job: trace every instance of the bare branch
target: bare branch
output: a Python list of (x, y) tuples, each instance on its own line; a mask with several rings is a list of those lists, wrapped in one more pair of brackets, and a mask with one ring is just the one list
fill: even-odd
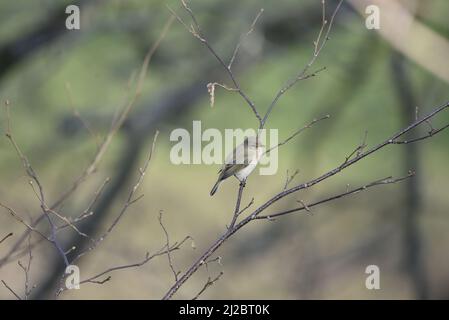
[[(322, 23), (321, 28), (317, 37), (314, 43), (314, 51), (311, 59), (301, 71), (296, 75), (294, 79), (289, 81), (284, 87), (280, 89), (271, 103), (266, 112), (261, 123), (261, 130), (265, 125), (267, 120), (273, 109), (282, 95), (292, 87), (299, 81), (315, 76), (319, 72), (326, 68), (322, 68), (308, 75), (307, 73), (309, 69), (314, 63), (329, 39), (329, 35), (332, 28), (335, 17), (343, 1), (344, 0), (340, 0), (331, 17), (329, 23), (327, 21), (325, 17), (325, 2), (326, 1), (322, 0), (323, 12)], [(326, 24), (328, 26), (325, 33), (324, 38), (322, 36)]]
[[(67, 258), (63, 249), (57, 238), (56, 233), (56, 226), (53, 221), (49, 214), (49, 211), (45, 201), (44, 193), (44, 189), (36, 173), (32, 167), (30, 163), (26, 157), (21, 151), (12, 134), (10, 122), (10, 116), (9, 101), (6, 101), (5, 104), (7, 124), (7, 128), (5, 134), (8, 139), (15, 150), (17, 154), (21, 161), (26, 173), (32, 180), (37, 185), (39, 194), (37, 195), (40, 201), (40, 206), (50, 226), (51, 236), (50, 240), (54, 245), (66, 265), (69, 265)], [(34, 190), (34, 185), (30, 181), (30, 183)], [(10, 210), (11, 214), (14, 212)]]
[(110, 180), (111, 179), (107, 178), (105, 180), (96, 191), (93, 198), (86, 209), (77, 217), (74, 219), (69, 219), (69, 222), (58, 227), (57, 230), (59, 231), (66, 228), (87, 218), (93, 215), (94, 213), (92, 210), (93, 207), (98, 200), (102, 193), (105, 187)]
[(17, 214), (15, 210), (5, 204), (4, 204), (0, 202), (0, 206), (7, 210), (11, 215), (13, 217), (19, 222), (24, 225), (27, 229), (38, 234), (44, 239), (45, 239), (50, 242), (52, 242), (50, 238), (49, 238), (44, 234), (40, 231), (32, 226), (28, 223), (18, 214)]
[(233, 84), (235, 89), (239, 94), (245, 101), (247, 103), (258, 120), (260, 125), (262, 123), (262, 119), (260, 115), (257, 110), (255, 105), (249, 97), (244, 93), (232, 71), (224, 61), (217, 53), (212, 47), (202, 32), (201, 29), (193, 12), (184, 0), (181, 0), (182, 5), (187, 12), (190, 16), (192, 21), (192, 25), (188, 26), (176, 13), (176, 12), (167, 5), (168, 9), (177, 20), (196, 38), (202, 43), (204, 44), (209, 51), (226, 71), (228, 74)]
[(109, 177), (105, 179), (105, 180), (96, 191), (92, 200), (89, 204), (88, 206), (78, 218), (79, 218), (89, 213), (92, 209), (95, 204), (101, 195), (106, 185), (110, 182), (110, 178)]
[(24, 273), (25, 277), (24, 292), (25, 300), (28, 300), (29, 296), (30, 296), (32, 291), (35, 287), (35, 286), (30, 287), (30, 274), (31, 264), (33, 259), (31, 245), (31, 233), (28, 238), (28, 262), (26, 266), (23, 265), (19, 259), (18, 264), (20, 266)]
[(265, 154), (267, 154), (271, 152), (273, 150), (280, 147), (280, 146), (284, 145), (294, 138), (295, 137), (304, 131), (310, 128), (318, 122), (322, 121), (330, 118), (330, 115), (326, 115), (322, 117), (317, 119), (313, 119), (313, 120), (301, 128), (297, 130), (286, 139), (276, 145), (265, 151)]
[(239, 211), (237, 216), (241, 215), (244, 212), (253, 205), (254, 201), (254, 198), (252, 198), (250, 202), (243, 208)]
[(6, 288), (19, 300), (23, 300), (22, 299), (8, 284), (3, 280), (1, 280), (1, 281)]
[(239, 216), (241, 212), (240, 209), (240, 205), (244, 187), (245, 187), (245, 183), (243, 182), (241, 182), (239, 186), (238, 194), (237, 197), (236, 204), (233, 217), (231, 223), (228, 228), (228, 230), (231, 230), (234, 226), (238, 217)]
[[(118, 223), (122, 216), (130, 205), (136, 202), (134, 198), (135, 193), (139, 188), (143, 180), (147, 170), (149, 164), (152, 158), (159, 133), (159, 131), (156, 131), (156, 132), (153, 139), (152, 145), (143, 168), (139, 168), (139, 176), (136, 182), (128, 196), (127, 200), (120, 213), (116, 219), (110, 227), (108, 228), (107, 233), (110, 233), (112, 230), (116, 225)], [(141, 199), (140, 195), (137, 199)]]
[(136, 202), (137, 200), (143, 198), (140, 196), (134, 199), (134, 195), (139, 188), (143, 180), (147, 170), (153, 154), (155, 147), (159, 131), (156, 131), (153, 140), (151, 148), (148, 154), (147, 158), (143, 167), (139, 169), (139, 175), (137, 180), (130, 192), (125, 203), (117, 216), (107, 230), (97, 239), (93, 241), (94, 243), (87, 249), (79, 254), (75, 258), (72, 262), (77, 260), (87, 253), (91, 251), (97, 247), (99, 243), (103, 241), (111, 232), (115, 228), (130, 206)]
[(173, 21), (171, 16), (166, 23), (158, 39), (157, 40), (148, 51), (145, 57), (141, 67), (135, 91), (133, 95), (113, 123), (110, 130), (104, 139), (97, 152), (93, 160), (81, 175), (74, 183), (71, 188), (60, 197), (60, 198), (53, 206), (59, 206), (83, 181), (94, 172), (95, 172), (99, 164), (107, 150), (113, 138), (125, 121), (133, 107), (141, 95), (144, 81), (147, 73), (149, 64), (155, 52), (166, 35)]
[[(186, 236), (181, 242), (177, 242), (170, 246), (169, 248), (165, 245), (161, 248), (155, 253), (153, 254), (146, 253), (145, 258), (137, 263), (122, 265), (109, 268), (95, 275), (81, 281), (80, 280), (80, 284), (90, 283), (97, 284), (103, 284), (112, 279), (113, 277), (109, 276), (103, 280), (99, 281), (97, 279), (110, 273), (121, 270), (139, 267), (144, 265), (156, 257), (161, 256), (174, 251), (181, 249), (182, 246), (187, 240), (192, 239), (190, 236)], [(67, 289), (61, 287), (56, 295), (58, 295)]]
[(222, 257), (220, 256), (216, 256), (218, 257), (209, 260), (205, 262), (206, 269), (208, 269), (208, 265), (214, 262), (218, 262), (216, 263), (219, 264), (221, 267), (222, 265), (221, 260), (222, 262)]
[(348, 162), (354, 155), (359, 156), (362, 151), (367, 147), (366, 141), (368, 132), (366, 130), (364, 136), (364, 137), (361, 143), (346, 157), (344, 163)]
[(169, 265), (172, 272), (174, 276), (175, 282), (178, 281), (178, 277), (179, 271), (176, 271), (173, 264), (171, 254), (171, 250), (169, 250), (170, 247), (169, 236), (168, 232), (163, 223), (162, 220), (163, 211), (161, 210), (159, 213), (159, 219), (158, 217), (159, 223), (165, 235), (166, 241), (165, 247), (167, 248), (166, 252), (168, 260)]
[[(72, 228), (75, 232), (81, 236), (85, 237), (90, 239), (90, 237), (86, 234), (80, 231), (73, 223), (70, 219), (60, 214), (56, 211), (52, 209), (48, 208), (48, 212), (52, 213), (54, 215), (66, 223), (65, 227), (66, 226), (68, 226)], [(57, 227), (55, 228), (57, 231), (61, 229), (61, 227)]]
[(311, 212), (310, 208), (321, 204), (327, 202), (341, 198), (350, 195), (356, 194), (360, 192), (376, 186), (388, 184), (392, 184), (397, 183), (414, 176), (415, 172), (410, 172), (409, 174), (403, 177), (398, 178), (394, 179), (391, 176), (386, 178), (381, 179), (351, 190), (347, 190), (347, 191), (312, 203), (307, 205), (301, 200), (299, 201), (303, 206), (291, 209), (268, 215), (263, 215), (255, 217), (255, 219), (272, 219), (292, 213), (302, 211), (304, 210), (308, 212)]
[[(308, 188), (321, 182), (333, 176), (352, 165), (385, 147), (391, 144), (399, 138), (412, 130), (426, 121), (434, 117), (449, 107), (449, 102), (438, 107), (424, 117), (416, 121), (394, 134), (389, 138), (366, 151), (359, 153), (357, 156), (322, 175), (316, 178), (283, 191), (277, 194), (260, 206), (231, 228), (226, 230), (187, 270), (171, 288), (166, 293), (163, 297), (164, 300), (170, 299), (189, 278), (217, 251), (223, 244), (227, 240), (234, 234), (249, 223), (254, 220), (262, 219), (273, 220), (275, 215), (260, 216), (261, 211), (262, 212), (278, 201), (295, 192)], [(345, 193), (319, 201), (322, 203), (336, 199), (348, 194), (356, 193), (376, 185), (394, 183), (410, 177), (414, 174), (410, 173), (408, 176), (397, 179), (388, 178), (377, 181), (354, 190), (349, 190)], [(309, 208), (319, 204), (319, 203), (306, 205)], [(294, 210), (306, 210), (306, 206)]]
[(297, 202), (301, 203), (305, 210), (309, 213), (311, 213), (311, 211), (310, 207), (306, 204), (305, 203), (303, 200), (298, 200)]
[(256, 16), (251, 25), (249, 30), (245, 33), (241, 35), (239, 41), (234, 50), (233, 54), (227, 67), (229, 69), (231, 69), (233, 63), (242, 44), (245, 38), (250, 35), (253, 31), (257, 22), (264, 11), (263, 7)]
[(286, 179), (283, 190), (286, 190), (288, 186), (294, 179), (299, 173), (299, 170), (295, 170), (295, 172), (291, 175), (290, 176), (288, 171), (287, 169)]
[(207, 290), (207, 288), (211, 286), (217, 281), (218, 281), (223, 274), (223, 272), (221, 272), (213, 279), (210, 278), (212, 277), (208, 277), (208, 279), (206, 283), (203, 287), (198, 293), (192, 300), (197, 300), (202, 293)]
[(13, 234), (11, 231), (10, 233), (5, 236), (1, 239), (0, 240), (0, 245), (2, 243), (8, 238), (14, 235)]
[[(130, 100), (111, 125), (111, 128), (107, 135), (104, 139), (97, 152), (90, 163), (77, 179), (73, 182), (72, 186), (59, 197), (49, 208), (54, 210), (58, 207), (75, 192), (78, 188), (90, 175), (96, 171), (98, 166), (107, 150), (108, 149), (113, 137), (123, 124), (135, 103), (138, 99), (141, 93), (144, 79), (146, 75), (149, 64), (153, 55), (166, 35), (174, 19), (171, 16), (167, 21), (159, 37), (147, 53), (141, 66), (139, 79), (134, 94), (130, 99)], [(27, 230), (23, 233), (9, 251), (7, 255), (1, 259), (0, 264), (7, 262), (14, 253), (15, 251), (19, 249), (22, 242), (25, 241), (30, 231), (34, 229), (46, 216), (45, 214), (41, 214), (32, 224), (33, 229)], [(83, 215), (83, 218), (91, 215), (90, 213)]]
[(437, 134), (445, 129), (449, 127), (449, 124), (446, 125), (438, 129), (433, 129), (433, 128), (427, 133), (429, 134), (420, 137), (408, 140), (401, 141), (395, 140), (390, 143), (395, 144), (408, 144), (423, 140), (424, 140), (433, 136)]
[(100, 284), (101, 285), (111, 280), (111, 278), (113, 277), (109, 276), (104, 279), (99, 281), (95, 280), (89, 280), (88, 282), (96, 284)]

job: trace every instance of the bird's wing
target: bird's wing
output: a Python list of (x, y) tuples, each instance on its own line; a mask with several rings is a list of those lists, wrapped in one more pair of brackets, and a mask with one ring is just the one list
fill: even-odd
[(252, 149), (247, 147), (249, 146), (244, 142), (240, 144), (233, 150), (233, 152), (228, 155), (225, 161), (225, 164), (244, 164), (244, 167), (248, 165), (254, 155), (253, 153), (254, 153)]
[(256, 151), (251, 148), (248, 148), (248, 144), (244, 142), (240, 144), (226, 157), (224, 166), (220, 170), (219, 180), (223, 180), (235, 174), (249, 165), (249, 164), (253, 159), (256, 155)]
[(235, 174), (247, 166), (246, 164), (226, 164), (223, 169), (220, 175), (220, 180), (223, 180)]

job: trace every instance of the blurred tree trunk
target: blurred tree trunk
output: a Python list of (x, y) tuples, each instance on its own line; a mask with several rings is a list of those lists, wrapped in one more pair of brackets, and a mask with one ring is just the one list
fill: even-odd
[[(419, 228), (419, 220), (422, 204), (422, 191), (420, 190), (421, 174), (419, 156), (419, 144), (413, 144), (405, 145), (403, 159), (405, 170), (415, 170), (416, 174), (413, 179), (409, 179), (405, 182), (403, 214), (403, 243), (404, 255), (403, 260), (405, 269), (409, 275), (417, 299), (428, 299), (428, 286), (423, 256), (424, 256), (423, 242)], [(416, 112), (417, 102), (414, 96), (414, 90), (410, 76), (407, 71), (406, 61), (402, 55), (394, 51), (391, 59), (392, 69), (392, 78), (398, 99), (402, 124), (400, 126), (407, 126), (415, 120), (416, 116)], [(410, 138), (417, 137), (412, 132)]]

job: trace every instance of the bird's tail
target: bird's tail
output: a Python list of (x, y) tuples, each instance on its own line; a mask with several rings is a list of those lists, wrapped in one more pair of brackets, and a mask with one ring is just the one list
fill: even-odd
[(210, 196), (213, 196), (217, 190), (219, 186), (219, 184), (220, 184), (222, 180), (218, 180), (213, 187), (210, 193)]

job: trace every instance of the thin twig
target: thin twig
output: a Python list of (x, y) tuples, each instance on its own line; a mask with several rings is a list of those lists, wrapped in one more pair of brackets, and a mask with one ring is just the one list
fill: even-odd
[(299, 172), (299, 170), (295, 170), (295, 172), (291, 175), (289, 175), (289, 171), (287, 169), (286, 178), (286, 179), (283, 190), (286, 190), (288, 186), (294, 179), (298, 174)]
[(213, 285), (216, 281), (218, 281), (223, 274), (223, 272), (221, 272), (213, 279), (212, 280), (209, 276), (207, 281), (203, 287), (194, 298), (191, 299), (193, 300), (197, 300), (202, 293), (209, 287)]
[[(301, 71), (296, 75), (294, 79), (289, 81), (286, 85), (279, 90), (275, 97), (272, 101), (265, 114), (261, 122), (261, 129), (264, 127), (268, 118), (281, 96), (298, 82), (302, 80), (307, 79), (316, 75), (320, 71), (324, 70), (324, 67), (308, 75), (307, 72), (316, 60), (329, 39), (329, 35), (333, 25), (334, 20), (336, 15), (339, 10), (343, 0), (340, 0), (335, 9), (328, 23), (325, 17), (325, 1), (322, 1), (323, 10), (322, 23), (321, 28), (318, 35), (316, 40), (314, 42), (314, 51), (311, 59)], [(328, 26), (325, 33), (324, 38), (322, 38), (322, 33), (326, 24)]]
[(231, 230), (234, 226), (241, 212), (240, 209), (240, 205), (242, 197), (244, 186), (245, 188), (245, 183), (243, 182), (241, 183), (240, 183), (237, 197), (236, 204), (232, 220), (228, 228), (228, 230)]
[[(90, 239), (90, 237), (86, 234), (80, 231), (77, 226), (74, 225), (72, 221), (70, 221), (70, 219), (60, 214), (56, 211), (52, 209), (48, 208), (48, 212), (52, 213), (54, 215), (66, 223), (66, 226), (68, 226), (72, 228), (75, 232), (81, 236), (85, 237)], [(62, 228), (60, 227), (56, 227), (56, 230), (60, 230)]]
[(178, 277), (179, 271), (176, 271), (173, 264), (171, 254), (171, 250), (169, 250), (170, 247), (169, 236), (168, 232), (163, 223), (162, 220), (163, 211), (161, 210), (159, 213), (159, 219), (158, 217), (159, 223), (164, 233), (166, 240), (165, 248), (166, 247), (167, 248), (166, 252), (168, 260), (169, 265), (172, 272), (174, 276), (175, 282), (178, 281)]
[(257, 22), (264, 11), (263, 7), (258, 13), (252, 23), (249, 30), (245, 33), (241, 35), (238, 43), (235, 48), (229, 63), (227, 67), (229, 69), (231, 69), (233, 63), (242, 44), (245, 38), (250, 35), (253, 31)]
[(76, 261), (86, 254), (86, 253), (91, 251), (97, 247), (99, 243), (103, 241), (112, 231), (117, 225), (127, 211), (129, 207), (133, 204), (138, 200), (142, 198), (142, 196), (138, 196), (137, 198), (134, 198), (136, 192), (139, 188), (143, 180), (154, 152), (157, 139), (160, 131), (156, 131), (153, 140), (152, 145), (145, 162), (143, 167), (139, 169), (139, 175), (137, 180), (130, 192), (125, 203), (117, 216), (109, 227), (98, 239), (94, 240), (92, 245), (82, 252), (77, 255), (72, 262)]
[[(166, 293), (163, 297), (164, 300), (171, 299), (179, 289), (203, 264), (206, 261), (234, 234), (253, 220), (257, 220), (260, 213), (273, 205), (273, 204), (291, 194), (310, 187), (330, 178), (361, 160), (383, 148), (391, 144), (402, 136), (443, 111), (449, 108), (449, 102), (447, 102), (436, 108), (430, 113), (397, 132), (379, 144), (361, 153), (347, 162), (340, 165), (316, 178), (304, 183), (292, 187), (277, 194), (260, 206), (234, 226), (232, 229), (228, 229), (203, 252), (200, 257), (196, 260), (170, 289)], [(376, 182), (378, 184), (390, 183), (388, 179), (381, 182)], [(272, 215), (267, 215), (265, 219), (272, 220)], [(312, 204), (307, 205), (310, 208)]]
[(78, 219), (90, 213), (93, 207), (101, 195), (103, 191), (106, 186), (110, 181), (110, 179), (108, 176), (96, 191), (93, 198), (86, 209), (83, 212), (78, 218)]
[(192, 23), (189, 27), (176, 13), (176, 12), (167, 5), (168, 9), (175, 18), (196, 38), (202, 43), (204, 44), (209, 51), (216, 59), (225, 70), (229, 76), (233, 84), (235, 89), (239, 94), (245, 101), (247, 103), (258, 120), (260, 125), (262, 123), (262, 119), (256, 108), (255, 104), (253, 102), (242, 89), (232, 71), (224, 61), (217, 53), (213, 48), (205, 37), (201, 30), (200, 26), (193, 12), (184, 0), (181, 0), (182, 5), (191, 17)]
[(408, 144), (423, 140), (424, 140), (433, 136), (437, 134), (445, 129), (449, 127), (449, 124), (446, 125), (438, 129), (434, 129), (428, 132), (428, 134), (420, 137), (414, 138), (409, 140), (399, 141), (396, 140), (391, 142), (393, 144)]
[(273, 150), (280, 147), (280, 146), (284, 145), (294, 138), (295, 137), (304, 131), (310, 128), (317, 123), (323, 120), (329, 119), (330, 117), (330, 115), (326, 115), (322, 117), (317, 119), (314, 119), (310, 122), (304, 126), (300, 128), (293, 133), (286, 139), (276, 145), (265, 151), (265, 154), (267, 154), (271, 152)]
[(8, 234), (1, 239), (0, 240), (0, 245), (2, 243), (8, 238), (14, 235), (13, 234), (12, 232)]
[(292, 213), (302, 211), (304, 210), (310, 213), (311, 212), (310, 208), (318, 205), (350, 195), (356, 194), (360, 192), (376, 186), (388, 184), (392, 184), (397, 183), (414, 176), (414, 171), (405, 176), (394, 179), (393, 177), (389, 177), (381, 179), (351, 190), (347, 190), (346, 192), (340, 193), (312, 203), (307, 205), (301, 200), (299, 201), (303, 206), (267, 215), (261, 215), (254, 218), (256, 219), (272, 219)]
[(30, 271), (33, 258), (32, 254), (31, 243), (31, 233), (28, 238), (28, 261), (26, 266), (23, 265), (19, 259), (18, 264), (20, 266), (23, 271), (25, 276), (24, 291), (25, 300), (28, 300), (29, 296), (31, 295), (32, 291), (35, 287), (36, 286), (32, 286), (30, 289), (30, 283), (29, 285), (30, 279)]
[(366, 142), (368, 131), (365, 131), (364, 137), (361, 143), (345, 158), (344, 163), (348, 162), (354, 155), (358, 156), (367, 146)]
[[(103, 284), (112, 279), (111, 275), (103, 280), (99, 281), (97, 279), (115, 271), (133, 268), (139, 267), (144, 265), (153, 259), (153, 258), (167, 254), (167, 252), (172, 252), (181, 249), (182, 246), (187, 240), (192, 239), (190, 236), (186, 236), (181, 242), (177, 242), (172, 245), (168, 250), (165, 245), (157, 251), (151, 255), (148, 253), (146, 254), (144, 259), (136, 263), (122, 265), (109, 268), (95, 275), (85, 279), (79, 282), (79, 284), (91, 283), (96, 284)], [(66, 289), (61, 287), (58, 292), (57, 295), (66, 290)]]
[(5, 204), (4, 204), (0, 202), (0, 206), (6, 209), (10, 214), (15, 219), (22, 224), (29, 230), (38, 234), (44, 239), (50, 242), (52, 242), (50, 238), (49, 238), (44, 234), (40, 231), (28, 223), (18, 214), (17, 214), (15, 210)]
[[(10, 114), (9, 101), (6, 101), (5, 104), (7, 124), (6, 132), (5, 134), (8, 139), (15, 150), (17, 154), (21, 161), (26, 173), (32, 180), (37, 185), (39, 194), (37, 195), (40, 201), (40, 206), (50, 226), (51, 237), (50, 240), (54, 245), (66, 265), (68, 265), (68, 261), (63, 249), (56, 235), (56, 226), (50, 216), (48, 208), (45, 201), (44, 189), (36, 173), (27, 158), (22, 152), (12, 135), (10, 120)], [(31, 184), (34, 189), (34, 185), (32, 182)], [(13, 212), (10, 210), (11, 214)]]
[(23, 300), (22, 299), (8, 284), (3, 280), (1, 280), (1, 281), (6, 288), (19, 300)]
[[(140, 97), (148, 67), (152, 57), (162, 41), (165, 37), (174, 20), (171, 16), (167, 21), (159, 37), (148, 51), (145, 57), (140, 70), (139, 79), (134, 94), (126, 105), (118, 115), (115, 121), (111, 124), (111, 128), (101, 144), (92, 160), (78, 178), (74, 181), (69, 189), (62, 193), (60, 197), (49, 207), (54, 210), (58, 207), (71, 196), (86, 179), (96, 171), (102, 159), (109, 147), (113, 137), (122, 126), (139, 97)], [(1, 265), (9, 260), (10, 256), (18, 249), (23, 241), (25, 241), (30, 231), (26, 230), (9, 251), (7, 255), (1, 259), (0, 264)], [(41, 214), (32, 225), (34, 229), (45, 217), (45, 214)]]
[(96, 191), (94, 194), (93, 198), (87, 207), (79, 216), (74, 219), (69, 219), (69, 222), (58, 227), (56, 231), (59, 231), (68, 227), (72, 224), (73, 225), (80, 222), (89, 217), (93, 215), (95, 213), (91, 210), (95, 204), (100, 197), (105, 187), (110, 180), (111, 179), (107, 178), (105, 180)]
[(244, 212), (253, 205), (254, 201), (254, 198), (252, 198), (250, 202), (243, 208), (239, 211), (237, 216), (241, 215)]
[(107, 277), (103, 280), (89, 280), (88, 282), (96, 284), (100, 284), (101, 285), (111, 280), (111, 278), (113, 277), (109, 276)]

